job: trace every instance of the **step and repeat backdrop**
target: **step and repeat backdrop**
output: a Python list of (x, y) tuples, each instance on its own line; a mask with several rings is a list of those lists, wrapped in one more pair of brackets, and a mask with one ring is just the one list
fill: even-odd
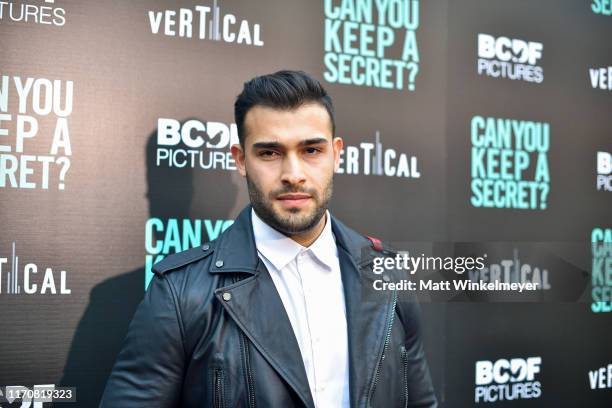
[(232, 105), (245, 80), (282, 69), (302, 69), (320, 80), (335, 101), (338, 134), (346, 143), (331, 205), (332, 213), (360, 232), (395, 243), (421, 242), (453, 248), (454, 253), (486, 252), (489, 256), (485, 269), (468, 272), (472, 281), (539, 282), (541, 290), (528, 301), (515, 302), (490, 296), (431, 299), (423, 303), (425, 346), (438, 398), (442, 407), (608, 407), (612, 402), (612, 3), (608, 0), (525, 1), (486, 0), (260, 0), (133, 1), (7, 0), (0, 4), (0, 385), (76, 387), (76, 402), (65, 406), (96, 406), (131, 319), (151, 277), (151, 266), (168, 255), (216, 238), (248, 202), (245, 182), (237, 173), (228, 147), (238, 139)]

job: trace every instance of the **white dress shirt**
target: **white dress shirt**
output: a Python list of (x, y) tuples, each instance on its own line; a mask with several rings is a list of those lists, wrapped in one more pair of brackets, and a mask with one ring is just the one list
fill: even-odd
[(255, 241), (259, 256), (266, 266), (279, 294), (290, 321), (299, 346), (315, 406), (321, 408), (349, 407), (348, 346), (345, 302), (336, 243), (332, 232), (329, 211), (326, 212), (326, 223), (321, 235), (308, 247), (304, 247), (268, 225), (252, 209), (252, 222)]

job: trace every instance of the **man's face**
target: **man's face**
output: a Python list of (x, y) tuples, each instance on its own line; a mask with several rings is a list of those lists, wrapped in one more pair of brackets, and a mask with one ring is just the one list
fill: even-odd
[(288, 236), (308, 231), (316, 225), (326, 211), (328, 202), (331, 197), (333, 172), (339, 167), (339, 157), (343, 144), (340, 138), (332, 138), (331, 120), (325, 108), (318, 104), (311, 103), (303, 105), (293, 110), (279, 110), (263, 106), (256, 106), (250, 109), (245, 118), (245, 132), (244, 149), (239, 145), (233, 145), (231, 151), (240, 173), (246, 177), (251, 202), (257, 214), (269, 225)]

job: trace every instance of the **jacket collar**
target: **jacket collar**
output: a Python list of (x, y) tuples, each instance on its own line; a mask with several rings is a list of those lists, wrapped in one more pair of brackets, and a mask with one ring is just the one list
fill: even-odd
[[(209, 271), (212, 273), (235, 272), (257, 273), (258, 255), (252, 226), (251, 213), (252, 207), (249, 203), (241, 212), (232, 226), (225, 231), (218, 239)], [(363, 263), (362, 254), (362, 249), (369, 246), (369, 241), (346, 226), (332, 215), (331, 220), (331, 226), (337, 245), (348, 253), (355, 264), (359, 265)]]

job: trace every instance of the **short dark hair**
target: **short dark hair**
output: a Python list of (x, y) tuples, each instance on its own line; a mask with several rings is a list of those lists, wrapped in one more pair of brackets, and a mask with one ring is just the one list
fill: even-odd
[(335, 134), (335, 122), (333, 105), (330, 97), (319, 81), (302, 71), (282, 70), (271, 74), (258, 76), (244, 83), (243, 91), (237, 96), (234, 106), (234, 113), (240, 144), (244, 147), (245, 131), (244, 124), (246, 116), (249, 110), (257, 105), (286, 110), (295, 109), (306, 103), (318, 103), (326, 109), (330, 117), (332, 128), (332, 138)]

